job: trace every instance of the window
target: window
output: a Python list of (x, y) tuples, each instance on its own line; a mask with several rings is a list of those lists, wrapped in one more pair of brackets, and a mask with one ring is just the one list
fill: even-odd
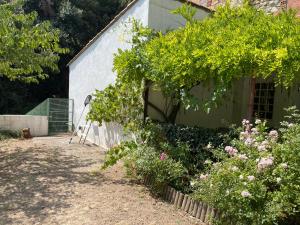
[(253, 112), (254, 116), (259, 118), (262, 119), (272, 119), (273, 115), (273, 111), (274, 99), (275, 88), (274, 83), (257, 83), (255, 86), (254, 108)]

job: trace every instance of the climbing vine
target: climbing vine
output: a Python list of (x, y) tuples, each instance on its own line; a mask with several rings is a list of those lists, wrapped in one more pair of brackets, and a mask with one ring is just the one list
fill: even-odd
[[(281, 85), (286, 88), (292, 85), (299, 78), (300, 62), (300, 23), (293, 11), (282, 12), (278, 15), (269, 15), (246, 4), (240, 7), (231, 8), (229, 4), (218, 8), (214, 14), (201, 21), (192, 19), (191, 15), (195, 14), (194, 9), (185, 5), (174, 13), (180, 13), (188, 20), (185, 26), (164, 34), (155, 32), (148, 28), (140, 26), (138, 22), (134, 22), (132, 48), (127, 50), (120, 50), (115, 56), (114, 69), (117, 74), (116, 84), (110, 86), (103, 91), (98, 91), (90, 115), (92, 119), (99, 122), (106, 121), (116, 121), (125, 124), (140, 121), (144, 103), (148, 100), (142, 96), (150, 86), (159, 90), (163, 95), (172, 102), (173, 108), (163, 117), (168, 122), (175, 122), (177, 111), (181, 108), (198, 110), (202, 107), (208, 111), (217, 106), (222, 98), (228, 91), (234, 81), (244, 77), (253, 78), (273, 79), (276, 85)], [(212, 88), (213, 92), (209, 97), (204, 105), (200, 105), (199, 99), (192, 95), (191, 89), (199, 85)], [(149, 106), (159, 111), (155, 105), (149, 102)]]

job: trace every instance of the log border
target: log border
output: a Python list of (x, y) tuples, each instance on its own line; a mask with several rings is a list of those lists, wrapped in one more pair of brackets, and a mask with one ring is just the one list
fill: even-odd
[[(167, 185), (165, 185), (162, 189), (161, 196), (164, 200), (174, 205), (175, 208), (182, 210), (189, 214), (191, 216), (201, 221), (203, 224), (208, 225), (212, 225), (214, 220), (215, 222), (220, 216), (220, 212), (216, 209), (203, 202), (193, 199), (190, 195), (184, 194)], [(147, 186), (151, 186), (155, 180), (148, 177), (147, 177), (143, 179), (143, 183)]]

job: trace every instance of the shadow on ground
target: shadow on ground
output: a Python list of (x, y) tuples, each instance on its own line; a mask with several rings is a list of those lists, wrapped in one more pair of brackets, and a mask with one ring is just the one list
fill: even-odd
[(7, 153), (2, 151), (0, 154), (0, 224), (23, 223), (17, 219), (19, 214), (40, 223), (51, 214), (55, 214), (62, 209), (69, 207), (65, 200), (72, 195), (76, 195), (72, 190), (72, 186), (77, 183), (100, 186), (106, 179), (100, 173), (93, 177), (90, 172), (80, 168), (88, 167), (96, 162), (91, 159), (82, 159), (73, 155), (65, 155), (59, 147), (52, 148), (46, 147), (30, 147), (28, 148), (16, 148)]

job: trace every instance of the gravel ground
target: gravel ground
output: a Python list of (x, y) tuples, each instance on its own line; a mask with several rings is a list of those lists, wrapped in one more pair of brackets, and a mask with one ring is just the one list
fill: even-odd
[(178, 224), (183, 225), (197, 224), (196, 220), (169, 204), (153, 197), (145, 187), (129, 180), (125, 177), (122, 165), (117, 165), (105, 171), (99, 169), (103, 161), (105, 152), (98, 147), (91, 145), (68, 144), (69, 136), (56, 136), (52, 137), (35, 138), (30, 140), (12, 140), (0, 142), (0, 224), (26, 224), (89, 225), (174, 225)]

